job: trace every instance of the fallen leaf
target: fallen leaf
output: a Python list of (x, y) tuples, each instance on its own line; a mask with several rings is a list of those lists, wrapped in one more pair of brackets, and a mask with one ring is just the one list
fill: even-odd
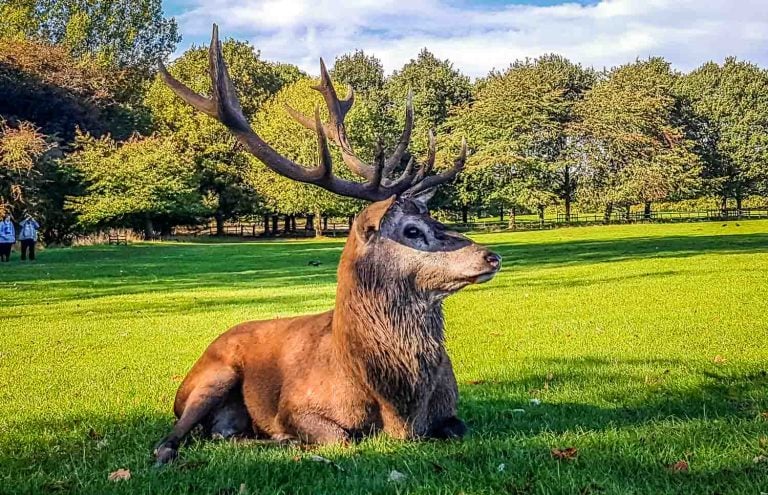
[(131, 480), (131, 474), (130, 470), (126, 469), (119, 469), (109, 474), (108, 480), (114, 482), (127, 480)]
[(768, 447), (768, 437), (761, 437), (758, 439), (758, 443), (761, 448), (764, 449)]
[(179, 382), (183, 380), (184, 376), (182, 375), (174, 375), (172, 378), (173, 381), (175, 382)]
[(674, 473), (685, 473), (689, 471), (689, 463), (685, 460), (681, 460), (677, 462), (668, 466), (669, 470)]
[(294, 462), (299, 462), (301, 461), (301, 457), (297, 455), (298, 456), (293, 456), (292, 459)]
[(504, 471), (506, 467), (504, 463), (500, 464), (499, 464), (497, 468), (497, 472), (502, 472)]
[(93, 440), (97, 441), (102, 439), (103, 435), (98, 432), (93, 428), (90, 428), (88, 432), (88, 436)]
[(768, 463), (768, 456), (762, 455), (758, 455), (753, 459), (753, 463), (755, 464), (759, 464)]
[(405, 481), (408, 477), (407, 475), (396, 470), (392, 470), (389, 474), (388, 479), (388, 481), (393, 482), (400, 482)]
[(766, 420), (768, 420), (768, 411), (766, 411), (761, 413), (761, 417)]
[(247, 488), (245, 483), (241, 483), (240, 487), (239, 488), (238, 495), (245, 495), (247, 492)]
[(541, 400), (537, 398), (533, 398), (529, 400), (529, 403), (533, 406), (537, 406), (541, 405)]
[(713, 362), (716, 364), (725, 364), (727, 361), (728, 360), (724, 357), (720, 355), (716, 355), (713, 359)]
[(433, 461), (431, 462), (433, 469), (433, 471), (436, 473), (441, 473), (445, 471), (445, 468), (439, 464)]
[(551, 453), (552, 457), (558, 460), (575, 460), (578, 456), (578, 449), (574, 447), (568, 447), (566, 448), (552, 448)]

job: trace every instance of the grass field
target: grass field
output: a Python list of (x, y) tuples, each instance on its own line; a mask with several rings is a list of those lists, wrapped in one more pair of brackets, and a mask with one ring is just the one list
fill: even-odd
[[(404, 443), (377, 437), (354, 446), (306, 450), (221, 442), (191, 442), (175, 465), (158, 470), (152, 466), (151, 449), (172, 426), (171, 404), (180, 379), (215, 336), (239, 321), (319, 311), (332, 307), (339, 242), (319, 241), (233, 244), (141, 244), (124, 247), (93, 247), (42, 251), (35, 265), (0, 265), (0, 493), (313, 494), (374, 493), (543, 493), (624, 494), (628, 493), (759, 494), (768, 490), (768, 221), (732, 223), (618, 226), (476, 236), (478, 241), (495, 247), (504, 257), (504, 270), (494, 282), (465, 290), (447, 302), (448, 345), (460, 383), (461, 413), (472, 431), (463, 442)], [(107, 476), (119, 468), (131, 470), (131, 480), (111, 482)], [(551, 450), (577, 448), (573, 459), (554, 459)], [(408, 476), (402, 481), (388, 481), (392, 469)], [(312, 461), (317, 454), (336, 464)], [(321, 267), (307, 267), (309, 260), (321, 260)]]

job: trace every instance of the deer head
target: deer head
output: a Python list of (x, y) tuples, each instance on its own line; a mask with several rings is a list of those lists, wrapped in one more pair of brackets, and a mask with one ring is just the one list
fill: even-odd
[[(218, 29), (214, 24), (209, 56), (212, 97), (206, 98), (195, 93), (176, 79), (160, 64), (160, 75), (169, 87), (188, 104), (224, 124), (245, 148), (272, 170), (290, 179), (315, 185), (341, 195), (374, 202), (360, 214), (356, 220), (342, 260), (341, 273), (345, 270), (345, 260), (360, 261), (353, 270), (359, 273), (375, 271), (366, 277), (371, 283), (392, 282), (394, 278), (412, 281), (416, 289), (436, 294), (449, 294), (469, 284), (490, 280), (500, 267), (500, 257), (475, 244), (463, 235), (447, 230), (445, 226), (429, 216), (427, 202), (437, 186), (452, 181), (465, 166), (467, 154), (466, 142), (462, 139), (461, 150), (452, 167), (431, 176), (436, 156), (435, 136), (430, 130), (427, 159), (418, 165), (412, 156), (402, 171), (397, 171), (407, 152), (413, 128), (412, 92), (407, 95), (404, 129), (392, 153), (387, 157), (379, 145), (373, 164), (366, 163), (356, 156), (348, 140), (344, 120), (354, 101), (354, 93), (351, 87), (343, 100), (338, 97), (324, 63), (320, 59), (320, 83), (314, 87), (324, 98), (329, 114), (329, 122), (321, 122), (317, 107), (313, 119), (286, 106), (289, 114), (302, 125), (317, 134), (319, 163), (312, 167), (305, 167), (282, 156), (254, 132), (243, 112), (223, 58)], [(339, 149), (345, 166), (365, 180), (359, 183), (334, 176), (328, 144), (329, 137)]]

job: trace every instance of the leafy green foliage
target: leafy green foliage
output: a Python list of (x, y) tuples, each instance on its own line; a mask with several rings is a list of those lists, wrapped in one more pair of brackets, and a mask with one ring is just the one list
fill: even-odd
[(608, 213), (614, 205), (627, 207), (632, 204), (653, 202), (686, 196), (697, 190), (701, 165), (679, 117), (679, 106), (674, 90), (676, 75), (672, 73), (668, 63), (658, 57), (615, 68), (588, 92), (584, 100), (577, 107), (580, 122), (578, 126), (584, 160), (588, 163), (586, 179), (579, 198), (586, 203), (606, 206)]
[(706, 175), (714, 191), (723, 199), (736, 198), (739, 208), (744, 197), (754, 193), (768, 194), (768, 71), (749, 63), (728, 58), (722, 66), (711, 62), (682, 77), (678, 85), (678, 90), (692, 106), (693, 114), (690, 119), (697, 129), (697, 150), (707, 164)]
[(204, 213), (194, 168), (186, 155), (182, 154), (172, 141), (161, 137), (133, 138), (121, 144), (108, 137), (98, 139), (84, 135), (79, 135), (77, 141), (78, 150), (67, 157), (67, 162), (82, 178), (87, 185), (84, 196), (69, 197), (67, 207), (79, 215), (79, 220), (84, 226), (117, 225), (143, 226), (147, 235), (153, 235), (155, 221), (167, 221), (190, 219)]
[(124, 71), (101, 67), (90, 60), (73, 58), (64, 47), (41, 42), (5, 40), (0, 39), (0, 95), (0, 116), (9, 119), (31, 122), (48, 135), (55, 135), (66, 143), (74, 139), (76, 128), (99, 136), (109, 132), (119, 139), (127, 138), (132, 132), (146, 128), (146, 122), (142, 113), (133, 103), (135, 88), (130, 87), (131, 80)]
[[(177, 97), (158, 77), (151, 83), (144, 101), (152, 116), (155, 128), (160, 134), (172, 140), (178, 148), (193, 157), (199, 180), (199, 190), (211, 207), (219, 230), (223, 229), (223, 222), (236, 217), (260, 212), (261, 196), (246, 178), (250, 171), (250, 156), (223, 125), (195, 110)], [(284, 85), (296, 80), (302, 74), (295, 67), (264, 62), (248, 43), (229, 40), (223, 43), (223, 50), (245, 114), (251, 118), (267, 99)], [(169, 69), (173, 75), (199, 93), (208, 94), (211, 89), (208, 73), (208, 54), (205, 48), (192, 48), (173, 63)]]
[(416, 58), (407, 63), (399, 70), (394, 72), (386, 82), (385, 89), (390, 101), (397, 103), (392, 106), (391, 111), (397, 120), (401, 120), (402, 105), (409, 90), (413, 90), (413, 98), (415, 121), (411, 150), (415, 155), (422, 155), (426, 153), (429, 129), (437, 129), (444, 123), (448, 116), (451, 108), (469, 102), (471, 94), (471, 86), (468, 78), (455, 69), (449, 60), (440, 60), (424, 48)]
[(175, 20), (163, 18), (161, 0), (0, 0), (0, 13), (3, 19), (10, 19), (9, 28), (2, 35), (15, 39), (26, 38), (64, 46), (75, 58), (90, 57), (105, 65), (133, 68), (147, 74), (158, 59), (163, 59), (170, 55), (181, 38), (178, 32)]
[[(469, 161), (472, 173), (460, 178), (457, 187), (460, 192), (470, 190), (479, 192), (471, 202), (478, 201), (485, 206), (495, 205), (499, 207), (519, 205), (542, 212), (549, 205), (563, 199), (569, 206), (574, 195), (578, 168), (573, 156), (573, 141), (570, 127), (574, 120), (574, 106), (594, 82), (595, 74), (556, 55), (551, 55), (532, 60), (518, 61), (502, 73), (494, 72), (476, 84), (477, 89), (472, 105), (461, 107), (447, 122), (453, 133), (470, 137), (474, 152)], [(481, 187), (471, 183), (480, 180)]]

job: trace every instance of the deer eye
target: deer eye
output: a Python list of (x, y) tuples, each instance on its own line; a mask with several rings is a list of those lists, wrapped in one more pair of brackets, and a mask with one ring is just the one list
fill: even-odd
[(409, 239), (425, 238), (424, 233), (418, 228), (414, 226), (409, 226), (404, 229), (404, 236)]

